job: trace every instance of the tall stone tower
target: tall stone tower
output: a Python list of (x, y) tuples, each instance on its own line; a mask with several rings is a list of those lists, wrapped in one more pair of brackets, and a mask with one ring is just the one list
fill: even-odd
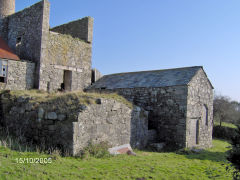
[(0, 19), (4, 18), (5, 17), (14, 13), (15, 13), (15, 0), (0, 0)]

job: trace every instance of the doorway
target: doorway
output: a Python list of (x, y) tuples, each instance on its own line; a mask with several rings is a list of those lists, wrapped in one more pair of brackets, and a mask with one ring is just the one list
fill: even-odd
[(194, 146), (199, 144), (199, 134), (200, 136), (199, 131), (200, 127), (199, 126), (199, 119), (191, 119), (190, 124), (190, 133), (191, 141), (191, 145)]
[(196, 144), (199, 144), (199, 120), (197, 120), (196, 123)]
[(63, 87), (62, 88), (66, 91), (71, 91), (72, 79), (72, 71), (66, 70), (64, 70), (63, 81)]

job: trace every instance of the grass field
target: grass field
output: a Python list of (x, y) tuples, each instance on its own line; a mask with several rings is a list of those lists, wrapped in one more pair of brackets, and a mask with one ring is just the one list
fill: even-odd
[[(225, 154), (228, 149), (229, 144), (227, 142), (219, 140), (214, 140), (213, 143), (214, 147), (200, 153), (179, 154), (177, 153), (163, 153), (140, 151), (135, 151), (138, 156), (132, 156), (122, 155), (100, 159), (92, 158), (85, 159), (69, 157), (61, 157), (57, 155), (50, 155), (33, 152), (22, 152), (14, 151), (4, 147), (0, 147), (0, 179), (75, 179), (112, 179), (110, 180), (119, 179), (135, 179), (139, 180), (152, 179), (187, 179), (191, 180), (202, 179), (225, 179), (223, 180), (231, 179), (231, 174), (226, 172), (227, 163), (225, 158)], [(47, 158), (52, 157), (52, 163), (45, 164), (17, 163), (18, 158)]]

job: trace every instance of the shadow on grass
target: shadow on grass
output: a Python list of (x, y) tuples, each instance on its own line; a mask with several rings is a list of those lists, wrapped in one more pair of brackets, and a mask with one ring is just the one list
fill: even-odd
[(198, 153), (192, 152), (189, 154), (184, 154), (186, 158), (187, 157), (189, 159), (207, 160), (208, 160), (216, 162), (227, 162), (226, 157), (226, 152), (212, 152), (205, 150), (202, 151)]

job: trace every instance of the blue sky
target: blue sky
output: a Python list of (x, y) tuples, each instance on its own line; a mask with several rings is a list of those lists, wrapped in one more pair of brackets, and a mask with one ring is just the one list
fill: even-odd
[[(240, 0), (200, 0), (196, 1), (190, 0), (107, 0), (50, 0), (51, 5), (50, 20), (50, 26), (52, 27), (87, 16), (93, 16), (94, 22), (93, 58), (92, 56), (93, 67), (97, 68), (104, 74), (123, 72), (149, 70), (170, 68), (201, 65), (203, 66), (217, 93), (231, 97), (232, 99), (240, 101), (240, 10)], [(37, 0), (16, 0), (16, 12), (39, 1)]]

